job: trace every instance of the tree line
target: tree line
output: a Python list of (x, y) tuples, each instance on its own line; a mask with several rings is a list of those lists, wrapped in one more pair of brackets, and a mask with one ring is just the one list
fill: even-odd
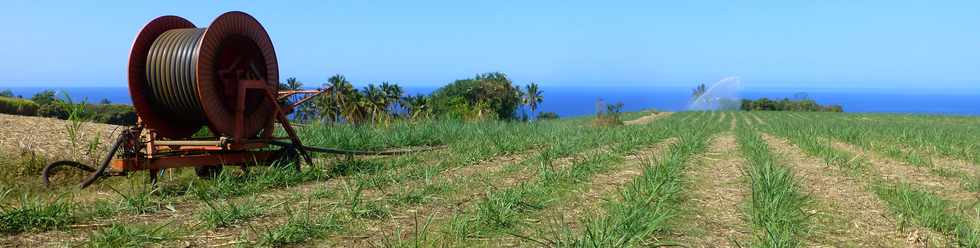
[[(816, 101), (809, 98), (808, 93), (800, 92), (793, 95), (794, 99), (784, 98), (781, 100), (772, 100), (767, 98), (751, 99), (741, 99), (740, 102), (735, 99), (719, 99), (718, 105), (721, 110), (733, 110), (737, 106), (739, 110), (748, 111), (801, 111), (824, 112), (843, 112), (843, 107), (840, 105), (819, 105)], [(691, 98), (696, 99), (707, 92), (707, 88), (705, 84), (698, 84), (692, 91)]]
[[(302, 105), (293, 113), (294, 119), (302, 122), (315, 121), (326, 123), (343, 123), (352, 124), (375, 123), (387, 123), (395, 119), (414, 120), (436, 118), (447, 118), (465, 120), (483, 120), (487, 119), (506, 120), (522, 120), (527, 121), (536, 119), (533, 114), (537, 113), (537, 119), (558, 118), (557, 114), (550, 112), (536, 112), (544, 100), (543, 93), (538, 84), (532, 82), (522, 87), (514, 84), (503, 72), (481, 73), (471, 78), (457, 80), (436, 90), (430, 94), (406, 94), (401, 86), (388, 82), (367, 85), (358, 89), (342, 75), (332, 75), (322, 87), (332, 89), (309, 104)], [(293, 90), (300, 89), (304, 86), (294, 78), (289, 78), (279, 88)]]
[(740, 110), (755, 111), (759, 110), (764, 111), (802, 111), (825, 112), (843, 112), (843, 109), (841, 105), (821, 105), (811, 99), (803, 99), (791, 100), (787, 98), (780, 100), (771, 100), (767, 98), (754, 99), (756, 100), (744, 99), (742, 100)]
[[(333, 75), (322, 87), (332, 90), (295, 109), (291, 116), (294, 120), (302, 122), (316, 121), (326, 123), (362, 124), (367, 123), (387, 123), (394, 120), (415, 120), (437, 118), (448, 118), (466, 120), (513, 120), (556, 119), (558, 115), (552, 112), (536, 112), (544, 100), (543, 92), (538, 84), (532, 82), (523, 86), (515, 85), (503, 72), (481, 73), (471, 78), (457, 80), (427, 95), (421, 94), (407, 95), (399, 84), (384, 82), (377, 84), (369, 84), (361, 88), (356, 87), (342, 75)], [(80, 110), (85, 120), (120, 125), (134, 125), (137, 118), (132, 105), (114, 104), (105, 99), (96, 104), (73, 103), (66, 92), (59, 98), (53, 90), (42, 91), (27, 99), (15, 95), (9, 90), (0, 91), (0, 113), (67, 119), (73, 110)], [(280, 90), (300, 90), (304, 85), (295, 78), (290, 78), (279, 84)], [(297, 101), (302, 96), (294, 96), (280, 104)]]
[(134, 108), (130, 105), (120, 104), (113, 104), (107, 99), (103, 99), (94, 105), (85, 101), (74, 103), (67, 93), (62, 93), (61, 97), (57, 96), (55, 91), (51, 90), (45, 90), (37, 93), (28, 99), (19, 96), (15, 96), (11, 90), (0, 91), (0, 113), (29, 116), (36, 116), (63, 119), (67, 119), (70, 117), (77, 117), (95, 122), (112, 124), (117, 125), (135, 125), (137, 118)]

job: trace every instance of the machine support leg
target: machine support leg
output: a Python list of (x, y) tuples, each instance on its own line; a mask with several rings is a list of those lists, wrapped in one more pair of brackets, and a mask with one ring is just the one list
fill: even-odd
[[(290, 124), (288, 119), (283, 112), (281, 108), (277, 106), (275, 113), (278, 120), (281, 124), (288, 135), (295, 149), (297, 149), (300, 154), (304, 160), (309, 166), (313, 166), (313, 162), (310, 156), (307, 151), (303, 147), (301, 141), (295, 131)], [(267, 98), (274, 103), (277, 103), (276, 98), (271, 92), (267, 90), (266, 93)]]
[(161, 170), (159, 169), (153, 169), (149, 170), (149, 175), (150, 183), (152, 188), (156, 188), (158, 180), (159, 175)]

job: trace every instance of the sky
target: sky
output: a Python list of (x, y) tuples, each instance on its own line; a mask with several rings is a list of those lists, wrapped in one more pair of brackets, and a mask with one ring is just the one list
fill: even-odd
[(738, 76), (747, 86), (794, 89), (837, 89), (880, 88), (904, 90), (952, 88), (980, 93), (980, 1), (575, 1), (219, 1), (7, 1), (0, 15), (0, 87), (82, 87), (125, 86), (126, 63), (133, 38), (145, 23), (160, 15), (179, 15), (202, 27), (225, 11), (240, 10), (255, 16), (268, 31), (274, 43), (280, 65), (281, 78), (296, 77), (308, 84), (319, 84), (331, 75), (342, 74), (355, 83), (390, 81), (406, 86), (436, 86), (480, 73), (498, 71), (507, 73), (515, 83), (536, 82), (546, 87), (688, 87), (698, 83), (710, 83), (728, 76)]

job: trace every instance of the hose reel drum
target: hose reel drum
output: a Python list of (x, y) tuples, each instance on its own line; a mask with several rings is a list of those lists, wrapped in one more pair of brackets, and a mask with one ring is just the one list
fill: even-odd
[[(276, 161), (295, 164), (294, 168), (299, 169), (300, 157), (308, 165), (313, 164), (309, 152), (355, 155), (394, 155), (429, 150), (433, 148), (387, 151), (362, 151), (304, 146), (286, 116), (293, 109), (330, 89), (278, 91), (279, 69), (272, 42), (263, 26), (254, 17), (242, 12), (234, 11), (222, 14), (207, 27), (199, 28), (186, 19), (175, 16), (164, 16), (154, 19), (144, 26), (133, 43), (128, 66), (128, 81), (131, 98), (139, 120), (137, 124), (126, 129), (117, 137), (99, 166), (93, 167), (76, 161), (64, 160), (49, 164), (42, 170), (42, 180), (47, 186), (52, 175), (62, 168), (75, 168), (91, 173), (79, 184), (83, 189), (103, 176), (120, 175), (135, 171), (149, 171), (151, 182), (155, 182), (160, 171), (168, 168), (196, 167), (199, 176), (208, 177), (226, 165), (268, 165)], [(206, 126), (212, 135), (208, 137), (195, 137), (194, 133)], [(305, 95), (301, 99), (285, 105), (284, 100), (299, 95)], [(276, 123), (287, 136), (277, 137)]]
[[(235, 109), (240, 80), (261, 80), (274, 89), (278, 86), (278, 65), (273, 45), (266, 31), (256, 19), (246, 13), (234, 11), (220, 15), (207, 27), (199, 28), (186, 19), (175, 16), (164, 16), (156, 18), (144, 26), (134, 41), (129, 59), (128, 76), (130, 94), (138, 116), (146, 127), (154, 130), (159, 137), (169, 139), (188, 138), (204, 126), (208, 127), (212, 133), (221, 136), (232, 136), (235, 131)], [(272, 123), (276, 102), (267, 99), (259, 92), (246, 92), (242, 133), (244, 137), (253, 137)]]

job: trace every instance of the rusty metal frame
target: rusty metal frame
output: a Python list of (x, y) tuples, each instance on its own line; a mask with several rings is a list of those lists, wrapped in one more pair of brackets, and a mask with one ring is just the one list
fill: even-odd
[(136, 157), (117, 159), (112, 160), (111, 166), (114, 170), (125, 172), (143, 170), (155, 170), (175, 168), (202, 166), (246, 165), (250, 163), (259, 164), (268, 163), (278, 158), (274, 151), (236, 151), (222, 152), (218, 151), (213, 153), (150, 157)]
[[(287, 106), (274, 105), (273, 117), (260, 136), (252, 138), (244, 137), (245, 97), (249, 91), (259, 91), (268, 102), (277, 102), (277, 96), (289, 96), (297, 94), (312, 94), (304, 98), (301, 104), (318, 95), (322, 94), (325, 90), (308, 91), (289, 91), (273, 93), (274, 89), (263, 80), (243, 80), (231, 79), (236, 81), (238, 95), (234, 109), (234, 133), (232, 138), (218, 137), (203, 139), (158, 140), (155, 130), (151, 129), (139, 140), (131, 141), (145, 147), (143, 153), (115, 159), (111, 162), (111, 166), (115, 171), (124, 172), (143, 170), (157, 171), (161, 169), (189, 167), (235, 165), (247, 166), (254, 164), (266, 164), (278, 158), (277, 152), (266, 150), (257, 150), (269, 147), (272, 141), (289, 139), (295, 147), (302, 147), (301, 141), (285, 115), (287, 108), (291, 108), (298, 104)], [(283, 137), (273, 137), (274, 123), (279, 123), (289, 136)], [(304, 149), (296, 149), (308, 165), (312, 163), (312, 159)]]
[(296, 102), (292, 103), (285, 108), (284, 111), (288, 113), (295, 109), (297, 107), (318, 96), (328, 92), (332, 91), (332, 87), (329, 87), (325, 89), (307, 90), (299, 90), (279, 91), (277, 100), (283, 100), (298, 94), (305, 94), (305, 96)]

